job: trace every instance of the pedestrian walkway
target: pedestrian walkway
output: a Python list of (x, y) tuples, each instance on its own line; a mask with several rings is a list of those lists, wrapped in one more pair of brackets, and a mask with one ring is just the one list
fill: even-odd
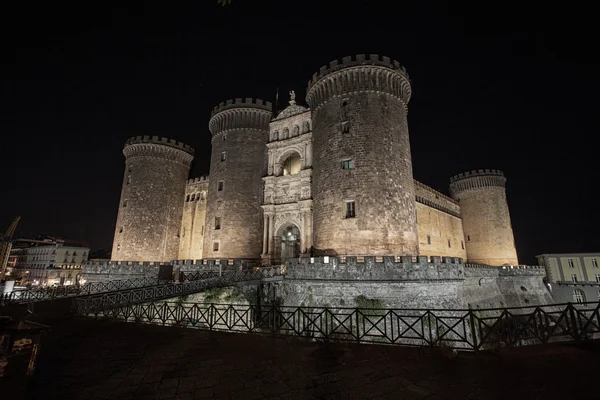
[(594, 399), (600, 397), (596, 382), (600, 366), (600, 342), (590, 342), (583, 347), (567, 344), (521, 348), (492, 353), (459, 353), (457, 357), (451, 353), (404, 347), (311, 342), (302, 339), (216, 332), (86, 319), (66, 319), (46, 322), (53, 326), (42, 348), (35, 375), (24, 393), (19, 394), (18, 382), (2, 382), (10, 385), (11, 399), (212, 399), (478, 399)]

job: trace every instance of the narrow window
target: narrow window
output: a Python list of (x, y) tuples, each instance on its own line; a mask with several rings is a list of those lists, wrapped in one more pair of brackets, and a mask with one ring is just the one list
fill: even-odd
[(576, 282), (574, 283), (578, 282), (577, 275), (578, 274), (571, 274), (571, 278), (572, 282)]
[(467, 241), (470, 241), (470, 237), (469, 234), (467, 237)]
[(120, 233), (122, 233), (124, 229), (124, 226), (121, 226), (119, 232)]
[(223, 187), (224, 181), (219, 181), (218, 184), (218, 191), (222, 191), (223, 189)]
[(595, 259), (592, 259), (592, 266), (595, 268), (599, 268), (597, 259), (593, 258)]
[(577, 304), (583, 304), (585, 301), (585, 295), (582, 290), (578, 289), (575, 289), (573, 292), (573, 302)]
[(186, 202), (189, 202), (190, 201), (190, 197), (189, 193), (186, 197)]
[(342, 168), (345, 169), (352, 169), (353, 167), (353, 160), (351, 159), (347, 160), (342, 161)]
[(202, 225), (201, 228), (201, 235), (205, 234), (204, 233), (204, 225)]
[(350, 125), (349, 121), (344, 121), (343, 123), (342, 121), (340, 128), (341, 132), (346, 134), (349, 133), (350, 133)]
[(431, 236), (429, 235), (427, 235), (427, 244), (430, 245), (431, 243)]
[(191, 200), (192, 202), (195, 201), (195, 195), (196, 197), (195, 193), (191, 195)]
[(353, 201), (347, 201), (346, 204), (346, 218), (355, 218), (355, 202)]
[(595, 279), (597, 283), (600, 283), (600, 274), (595, 274)]
[(215, 217), (215, 230), (217, 230), (221, 229), (221, 217)]
[(221, 160), (222, 162), (226, 160), (226, 152), (224, 151), (225, 152), (221, 152)]
[(219, 243), (217, 242), (213, 242), (213, 251), (219, 251)]
[(575, 268), (573, 259), (568, 259), (568, 266), (571, 268)]
[(126, 199), (123, 203), (123, 208), (127, 207), (127, 201)]
[(448, 245), (448, 248), (451, 248), (451, 241), (449, 240), (447, 241)]
[(461, 247), (463, 251), (464, 249), (464, 243), (461, 239)]
[(225, 141), (227, 140), (227, 135), (224, 133), (222, 136), (222, 140)]

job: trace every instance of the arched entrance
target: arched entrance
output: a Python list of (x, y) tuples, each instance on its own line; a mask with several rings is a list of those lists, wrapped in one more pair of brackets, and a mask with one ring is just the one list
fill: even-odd
[(280, 249), (281, 253), (281, 257), (280, 258), (282, 263), (286, 261), (287, 259), (298, 258), (300, 254), (301, 238), (299, 229), (295, 225), (291, 224), (284, 228), (280, 236), (281, 245)]

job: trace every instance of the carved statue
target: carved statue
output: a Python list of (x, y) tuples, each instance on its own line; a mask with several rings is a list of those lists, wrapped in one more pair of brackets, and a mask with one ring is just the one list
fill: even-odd
[(295, 104), (295, 99), (296, 97), (295, 92), (296, 91), (293, 90), (289, 91), (290, 99), (289, 104), (291, 105)]

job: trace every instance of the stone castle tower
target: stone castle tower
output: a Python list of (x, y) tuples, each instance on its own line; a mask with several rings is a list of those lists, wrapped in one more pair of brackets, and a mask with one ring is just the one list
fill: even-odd
[(414, 188), (407, 118), (407, 107), (411, 94), (408, 76), (399, 63), (373, 54), (368, 58), (363, 56), (345, 57), (340, 64), (336, 60), (316, 73), (308, 84), (307, 99), (313, 114), (313, 197), (314, 245), (317, 251), (333, 254), (408, 255), (418, 254), (418, 245)]
[(495, 265), (518, 265), (518, 261), (505, 189), (506, 179), (501, 171), (495, 170), (479, 170), (457, 175), (451, 178), (450, 189), (454, 198), (459, 201), (466, 241), (466, 248), (469, 261), (473, 263)]
[(208, 198), (206, 212), (206, 231), (203, 254), (205, 258), (257, 258), (261, 254), (263, 234), (262, 201), (262, 178), (266, 172), (266, 146), (269, 130), (269, 122), (272, 116), (272, 103), (247, 98), (230, 100), (217, 106), (212, 112), (209, 127), (212, 134), (212, 150), (210, 168), (210, 182), (208, 186)]
[(213, 259), (260, 259), (263, 265), (279, 264), (288, 259), (315, 255), (394, 256), (441, 256), (465, 259), (469, 262), (493, 265), (514, 265), (518, 263), (506, 196), (504, 175), (498, 170), (480, 170), (457, 175), (451, 179), (451, 198), (414, 179), (407, 118), (407, 106), (412, 95), (408, 74), (397, 61), (376, 55), (357, 55), (324, 65), (309, 81), (306, 98), (310, 109), (296, 103), (294, 91), (290, 91), (290, 105), (274, 116), (271, 103), (249, 98), (230, 100), (214, 108), (208, 125), (212, 135), (211, 176), (187, 180), (194, 149), (173, 140), (147, 136), (132, 138), (125, 144), (126, 165), (112, 255), (114, 261), (159, 261)]
[(112, 252), (112, 258), (121, 261), (170, 261), (177, 258), (186, 184), (195, 149), (177, 141), (156, 136), (139, 136), (130, 139), (126, 142), (123, 152), (126, 158), (125, 170)]

